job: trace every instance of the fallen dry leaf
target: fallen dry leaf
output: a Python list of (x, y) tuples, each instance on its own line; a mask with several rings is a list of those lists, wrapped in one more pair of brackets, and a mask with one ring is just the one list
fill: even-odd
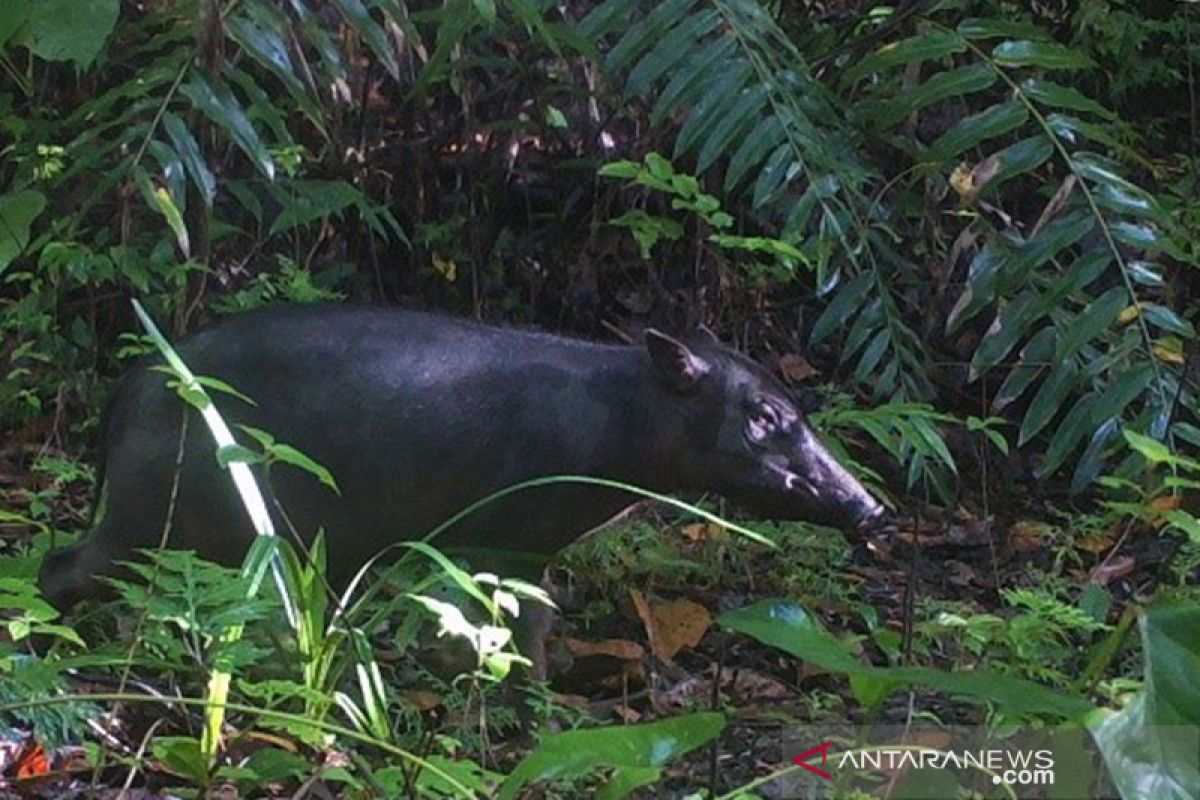
[(621, 639), (611, 639), (594, 642), (590, 642), (571, 638), (567, 638), (563, 640), (568, 650), (573, 657), (580, 658), (595, 656), (607, 656), (623, 660), (640, 660), (644, 655), (644, 648), (635, 642)]
[(711, 623), (711, 615), (702, 605), (686, 599), (680, 599), (664, 603), (651, 604), (638, 590), (631, 590), (631, 600), (646, 630), (652, 652), (663, 661), (671, 661), (676, 654), (685, 648), (695, 647), (703, 637)]
[(1075, 544), (1078, 549), (1094, 554), (1104, 552), (1110, 548), (1114, 542), (1114, 538), (1111, 532), (1103, 532), (1085, 535), (1076, 539)]
[(1170, 510), (1179, 509), (1182, 499), (1180, 495), (1165, 495), (1155, 498), (1147, 504), (1149, 509), (1160, 512)]
[(790, 382), (801, 382), (810, 377), (819, 374), (819, 370), (814, 367), (801, 355), (794, 353), (788, 353), (778, 358), (778, 370), (783, 377)]
[(706, 541), (710, 541), (725, 538), (727, 534), (725, 527), (716, 523), (702, 522), (685, 525), (681, 530), (684, 537), (693, 542)]
[(1044, 524), (1025, 520), (1021, 520), (1012, 525), (1009, 532), (1011, 545), (1017, 552), (1030, 552), (1041, 549), (1049, 527)]

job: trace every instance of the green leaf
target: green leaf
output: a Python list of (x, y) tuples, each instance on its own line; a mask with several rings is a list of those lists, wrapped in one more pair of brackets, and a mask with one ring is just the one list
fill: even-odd
[(602, 796), (615, 799), (643, 784), (651, 769), (657, 770), (680, 756), (710, 741), (720, 733), (725, 724), (724, 716), (713, 711), (677, 717), (644, 724), (571, 731), (545, 735), (535, 750), (523, 758), (500, 787), (497, 800), (512, 800), (532, 781), (577, 779), (605, 766), (617, 770), (611, 781), (617, 786)]
[(1036, 308), (1037, 296), (1031, 292), (1023, 292), (1004, 306), (997, 314), (993, 323), (985, 333), (972, 358), (967, 381), (971, 382), (1000, 362), (1018, 342), (1030, 323), (1034, 320), (1033, 312)]
[(667, 31), (686, 15), (699, 0), (668, 0), (659, 4), (648, 14), (633, 25), (627, 25), (625, 34), (607, 54), (605, 58), (606, 69), (613, 73), (623, 70), (653, 45), (658, 43)]
[(1022, 422), (1018, 439), (1018, 447), (1022, 446), (1043, 429), (1060, 410), (1065, 398), (1075, 386), (1078, 375), (1078, 368), (1072, 358), (1057, 365), (1042, 384), (1033, 399)]
[(1058, 43), (1050, 42), (1036, 42), (1027, 40), (1004, 41), (993, 49), (992, 57), (1000, 66), (1013, 67), (1035, 66), (1047, 69), (1076, 69), (1092, 67), (1094, 63), (1088, 56)]
[(329, 0), (337, 8), (347, 22), (363, 39), (371, 50), (379, 59), (394, 80), (400, 80), (400, 68), (390, 41), (384, 29), (371, 18), (368, 10), (360, 0)]
[(1022, 82), (1019, 87), (1030, 99), (1042, 105), (1093, 114), (1111, 120), (1116, 118), (1116, 114), (1074, 88), (1061, 85), (1048, 80), (1032, 78)]
[(329, 470), (299, 450), (288, 444), (277, 443), (271, 446), (269, 453), (271, 458), (298, 468), (314, 476), (323, 484), (331, 489), (340, 496), (340, 490)]
[(472, 0), (473, 5), (487, 24), (494, 24), (497, 18), (497, 12), (495, 0)]
[(651, 112), (651, 123), (658, 126), (670, 115), (680, 108), (690, 104), (706, 85), (723, 73), (736, 49), (736, 44), (730, 37), (722, 37), (715, 40), (693, 55), (682, 68), (678, 70), (660, 93)]
[(1015, 102), (1007, 102), (994, 105), (974, 115), (964, 118), (936, 140), (929, 150), (928, 159), (941, 162), (950, 160), (964, 151), (981, 143), (1009, 132), (1024, 124), (1028, 118), (1028, 110), (1023, 104)]
[(770, 116), (760, 123), (755, 125), (743, 139), (741, 144), (731, 157), (725, 175), (724, 188), (727, 192), (732, 191), (747, 173), (751, 169), (759, 164), (771, 150), (781, 144), (787, 136), (783, 126), (775, 116)]
[(1124, 286), (1117, 286), (1111, 288), (1098, 298), (1092, 300), (1082, 312), (1076, 316), (1061, 337), (1055, 358), (1061, 360), (1072, 357), (1085, 344), (1097, 338), (1113, 324), (1121, 310), (1128, 306), (1129, 296)]
[(973, 64), (968, 66), (936, 74), (921, 84), (905, 92), (898, 98), (880, 103), (864, 114), (867, 120), (878, 128), (889, 127), (915, 111), (944, 99), (979, 92), (992, 86), (998, 78), (996, 71), (986, 64)]
[(1194, 602), (1158, 601), (1140, 614), (1139, 621), (1145, 674), (1142, 691), (1122, 711), (1099, 710), (1088, 718), (1088, 725), (1121, 797), (1150, 800), (1196, 800), (1200, 795), (1200, 732), (1200, 686), (1195, 679), (1200, 673), (1200, 607)]
[(879, 700), (892, 691), (910, 685), (919, 685), (954, 696), (995, 703), (1006, 710), (1075, 718), (1093, 710), (1091, 704), (1081, 698), (1059, 694), (1037, 684), (984, 670), (949, 672), (913, 667), (877, 667), (865, 665), (849, 653), (845, 645), (829, 633), (801, 606), (786, 600), (763, 600), (746, 607), (723, 613), (716, 622), (828, 671), (847, 675), (861, 687), (868, 685), (872, 699)]
[(931, 32), (902, 41), (889, 43), (861, 60), (853, 67), (846, 72), (844, 80), (849, 83), (871, 73), (886, 70), (900, 65), (937, 59), (953, 54), (964, 52), (967, 48), (966, 42), (959, 34), (952, 32)]
[(721, 19), (715, 11), (708, 10), (686, 16), (682, 22), (670, 31), (669, 35), (662, 38), (630, 72), (625, 84), (626, 91), (635, 95), (644, 94), (656, 82), (691, 54), (698, 40), (711, 32)]
[(274, 180), (274, 164), (270, 154), (262, 142), (239, 102), (224, 82), (212, 82), (196, 69), (190, 81), (182, 87), (181, 92), (192, 101), (196, 108), (227, 132), (230, 137), (269, 180)]
[(135, 180), (146, 202), (165, 219), (175, 236), (180, 250), (185, 258), (190, 257), (190, 243), (188, 233), (181, 214), (166, 188), (154, 186), (143, 169), (137, 168), (134, 173)]
[(37, 56), (48, 61), (74, 61), (80, 69), (87, 68), (95, 60), (115, 26), (119, 9), (119, 0), (37, 0), (30, 4), (26, 25), (18, 35), (22, 42)]
[(211, 208), (216, 194), (216, 181), (205, 160), (195, 139), (183, 121), (177, 115), (167, 112), (163, 118), (163, 126), (175, 150), (191, 178), (206, 206)]
[(861, 304), (874, 284), (871, 273), (864, 273), (857, 276), (843, 286), (829, 305), (814, 324), (809, 337), (809, 347), (816, 345), (841, 325), (847, 322)]
[(10, 194), (0, 195), (0, 274), (16, 258), (22, 254), (30, 239), (30, 228), (33, 222), (45, 209), (46, 199), (39, 191), (25, 189)]
[(1193, 338), (1196, 334), (1195, 329), (1192, 323), (1180, 317), (1173, 309), (1157, 304), (1145, 304), (1141, 309), (1141, 313), (1147, 323), (1162, 330), (1188, 338)]
[(1064, 416), (1062, 422), (1056, 429), (1046, 449), (1042, 464), (1037, 469), (1037, 476), (1044, 477), (1053, 474), (1084, 437), (1092, 432), (1092, 424), (1093, 412), (1100, 397), (1093, 392), (1082, 396)]
[(989, 191), (993, 191), (1006, 181), (1018, 175), (1031, 171), (1047, 161), (1054, 154), (1054, 147), (1047, 137), (1040, 134), (1014, 143), (995, 155), (1000, 165), (985, 186)]
[(1155, 464), (1162, 463), (1172, 463), (1176, 458), (1171, 452), (1168, 446), (1162, 442), (1131, 430), (1125, 429), (1123, 434), (1130, 447), (1151, 463)]
[(1148, 386), (1155, 373), (1153, 363), (1138, 363), (1131, 366), (1111, 379), (1092, 411), (1090, 424), (1097, 427), (1106, 420), (1121, 415), (1127, 405), (1141, 395)]
[(702, 174), (719, 157), (723, 155), (734, 140), (743, 136), (749, 129), (758, 125), (761, 112), (768, 100), (768, 93), (765, 87), (757, 86), (744, 91), (733, 107), (726, 111), (713, 110), (714, 119), (697, 157), (696, 175)]
[(738, 64), (724, 72), (706, 87), (703, 95), (693, 108), (676, 138), (673, 156), (678, 158), (690, 150), (702, 135), (708, 134), (719, 120), (726, 119), (734, 104), (739, 100), (741, 88), (750, 76), (750, 67), (745, 64)]
[(1013, 20), (978, 18), (968, 18), (960, 23), (956, 29), (961, 36), (968, 39), (1002, 38), (1043, 39), (1047, 38), (1047, 33), (1041, 28), (1035, 24), (1018, 20)]
[(238, 14), (227, 17), (225, 23), (231, 35), (253, 59), (277, 77), (308, 118), (320, 128), (323, 120), (322, 114), (298, 77), (289, 54), (285, 36), (289, 35), (287, 20), (276, 14), (273, 8), (266, 4), (257, 4), (249, 7), (257, 12), (252, 15)]

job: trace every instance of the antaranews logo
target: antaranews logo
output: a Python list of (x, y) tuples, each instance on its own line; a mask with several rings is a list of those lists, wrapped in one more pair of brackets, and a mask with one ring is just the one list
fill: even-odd
[(811, 748), (800, 754), (792, 758), (792, 763), (826, 780), (831, 780), (833, 775), (808, 763), (808, 760), (819, 753), (821, 760), (821, 766), (825, 765), (827, 759), (828, 751), (832, 744), (831, 740)]
[[(1046, 786), (1055, 785), (1054, 754), (1048, 749), (1026, 750), (987, 749), (973, 750), (942, 749), (925, 745), (879, 745), (846, 750), (833, 755), (830, 769), (849, 770), (855, 773), (880, 772), (893, 774), (909, 770), (977, 770), (990, 775), (992, 784)], [(823, 768), (831, 759), (829, 752), (833, 741), (825, 741), (791, 758), (793, 764), (827, 781), (832, 781), (832, 773)], [(819, 766), (812, 763), (819, 756)]]

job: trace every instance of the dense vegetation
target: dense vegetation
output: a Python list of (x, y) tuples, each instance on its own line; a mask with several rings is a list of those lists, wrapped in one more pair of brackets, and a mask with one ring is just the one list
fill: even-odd
[[(1196, 336), (1200, 256), (1199, 13), (1194, 4), (1156, 0), (872, 2), (405, 0), (0, 0), (0, 527), (0, 598), (8, 628), (0, 649), (1, 766), (14, 791), (40, 797), (124, 785), (236, 796), (389, 796), (579, 796), (602, 782), (611, 798), (656, 785), (670, 796), (771, 796), (765, 775), (800, 771), (759, 729), (859, 720), (1089, 725), (1123, 798), (1200, 798), (1200, 767), (1154, 726), (1200, 724), (1200, 511), (1200, 366)], [(240, 573), (167, 551), (118, 588), (122, 600), (62, 619), (39, 597), (33, 576), (48, 548), (88, 529), (101, 407), (129, 360), (168, 345), (138, 318), (135, 298), (171, 340), (210, 320), (274, 302), (393, 303), (613, 340), (703, 323), (760, 360), (804, 398), (815, 423), (900, 514), (895, 536), (863, 545), (809, 526), (743, 523), (781, 544), (772, 555), (713, 521), (655, 505), (566, 555), (555, 574), (571, 591), (560, 643), (577, 665), (537, 698), (548, 720), (529, 742), (518, 734), (502, 685), (512, 663), (503, 623), (516, 601), (540, 602), (534, 587), (465, 571), (430, 548), (419, 548), (347, 610), (325, 595), (320, 545), (307, 561), (285, 549), (270, 581), (262, 552)], [(474, 658), (457, 681), (414, 659), (437, 626), (471, 642)], [(224, 462), (270, 461), (323, 474), (322, 467), (265, 434), (241, 437)], [(183, 402), (227, 387), (183, 383)], [(732, 765), (722, 754), (751, 751), (755, 763)], [(694, 633), (665, 644), (666, 627)], [(865, 796), (893, 796), (886, 780)]]

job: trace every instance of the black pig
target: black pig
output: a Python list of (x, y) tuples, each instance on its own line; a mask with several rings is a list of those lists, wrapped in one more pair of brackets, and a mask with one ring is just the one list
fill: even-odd
[[(219, 393), (213, 398), (227, 419), (264, 429), (329, 468), (341, 490), (339, 498), (302, 470), (282, 466), (272, 470), (272, 490), (303, 537), (326, 530), (331, 579), (342, 584), (374, 553), (396, 542), (417, 538), (477, 499), (524, 480), (558, 474), (601, 476), (661, 492), (688, 490), (717, 492), (763, 515), (847, 527), (875, 525), (885, 516), (882, 506), (828, 453), (779, 384), (766, 371), (703, 331), (685, 342), (647, 329), (644, 346), (605, 345), (408, 311), (328, 306), (275, 309), (245, 314), (198, 333), (179, 345), (178, 353), (196, 374), (218, 378), (254, 399), (256, 406)], [(113, 563), (160, 542), (175, 478), (184, 405), (165, 385), (166, 376), (146, 363), (124, 376), (108, 412), (103, 468), (108, 507), (89, 538), (48, 556), (39, 579), (46, 596), (61, 609), (96, 592), (96, 575), (113, 574)], [(436, 545), (474, 550), (473, 566), (501, 573), (517, 568), (513, 555), (552, 555), (638, 498), (617, 490), (578, 484), (542, 487), (514, 494), (455, 525)], [(240, 562), (254, 534), (227, 473), (218, 467), (210, 434), (197, 417), (188, 426), (170, 533), (170, 545), (231, 565)]]

